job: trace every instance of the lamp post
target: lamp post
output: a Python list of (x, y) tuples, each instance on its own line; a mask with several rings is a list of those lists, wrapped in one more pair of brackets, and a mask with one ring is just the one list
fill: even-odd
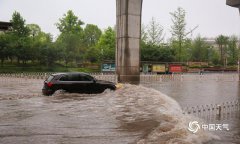
[[(226, 3), (228, 6), (234, 7), (239, 9), (239, 15), (240, 13), (240, 0), (227, 0)], [(239, 82), (240, 80), (240, 70), (239, 61), (239, 57), (238, 60), (238, 68)]]

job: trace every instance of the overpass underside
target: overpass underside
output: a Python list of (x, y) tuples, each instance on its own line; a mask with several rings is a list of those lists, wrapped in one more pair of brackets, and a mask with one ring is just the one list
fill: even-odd
[(238, 8), (239, 10), (239, 14), (240, 12), (240, 0), (227, 0), (226, 3), (227, 5)]

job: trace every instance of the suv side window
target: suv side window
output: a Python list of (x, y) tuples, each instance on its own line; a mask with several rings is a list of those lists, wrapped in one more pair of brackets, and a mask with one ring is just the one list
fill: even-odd
[(69, 75), (65, 75), (60, 78), (60, 81), (80, 81), (80, 77), (79, 74), (67, 74)]
[(58, 80), (63, 81), (69, 81), (68, 75), (64, 75)]
[(81, 75), (81, 81), (92, 81), (94, 79), (90, 76), (86, 75)]
[(71, 74), (70, 76), (69, 74), (69, 78), (70, 80), (68, 81), (79, 81), (79, 74)]
[(93, 79), (91, 76), (87, 75), (74, 74), (70, 74), (68, 75), (64, 75), (58, 80), (63, 81), (92, 81)]

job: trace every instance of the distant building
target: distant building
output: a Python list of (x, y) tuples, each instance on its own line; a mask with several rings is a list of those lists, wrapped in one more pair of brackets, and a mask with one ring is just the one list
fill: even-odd
[(12, 23), (8, 22), (4, 22), (0, 21), (0, 31), (5, 31), (9, 30), (9, 29), (12, 25)]
[(204, 41), (212, 47), (212, 48), (217, 49), (218, 49), (218, 45), (215, 40), (217, 38), (204, 38)]
[[(213, 48), (217, 50), (218, 50), (218, 44), (216, 42), (216, 38), (204, 38), (204, 41), (208, 44)], [(240, 42), (239, 39), (237, 45), (240, 46)]]

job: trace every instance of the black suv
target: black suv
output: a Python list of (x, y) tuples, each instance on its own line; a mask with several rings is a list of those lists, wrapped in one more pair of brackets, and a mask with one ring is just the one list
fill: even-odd
[(66, 92), (81, 93), (85, 93), (89, 94), (94, 93), (101, 93), (106, 89), (116, 90), (116, 87), (114, 83), (106, 81), (100, 80), (98, 80), (88, 74), (84, 73), (55, 73), (57, 74), (53, 74), (47, 78), (44, 82), (44, 87), (43, 85), (42, 93), (45, 95), (52, 95), (55, 91), (60, 90), (65, 90)]

